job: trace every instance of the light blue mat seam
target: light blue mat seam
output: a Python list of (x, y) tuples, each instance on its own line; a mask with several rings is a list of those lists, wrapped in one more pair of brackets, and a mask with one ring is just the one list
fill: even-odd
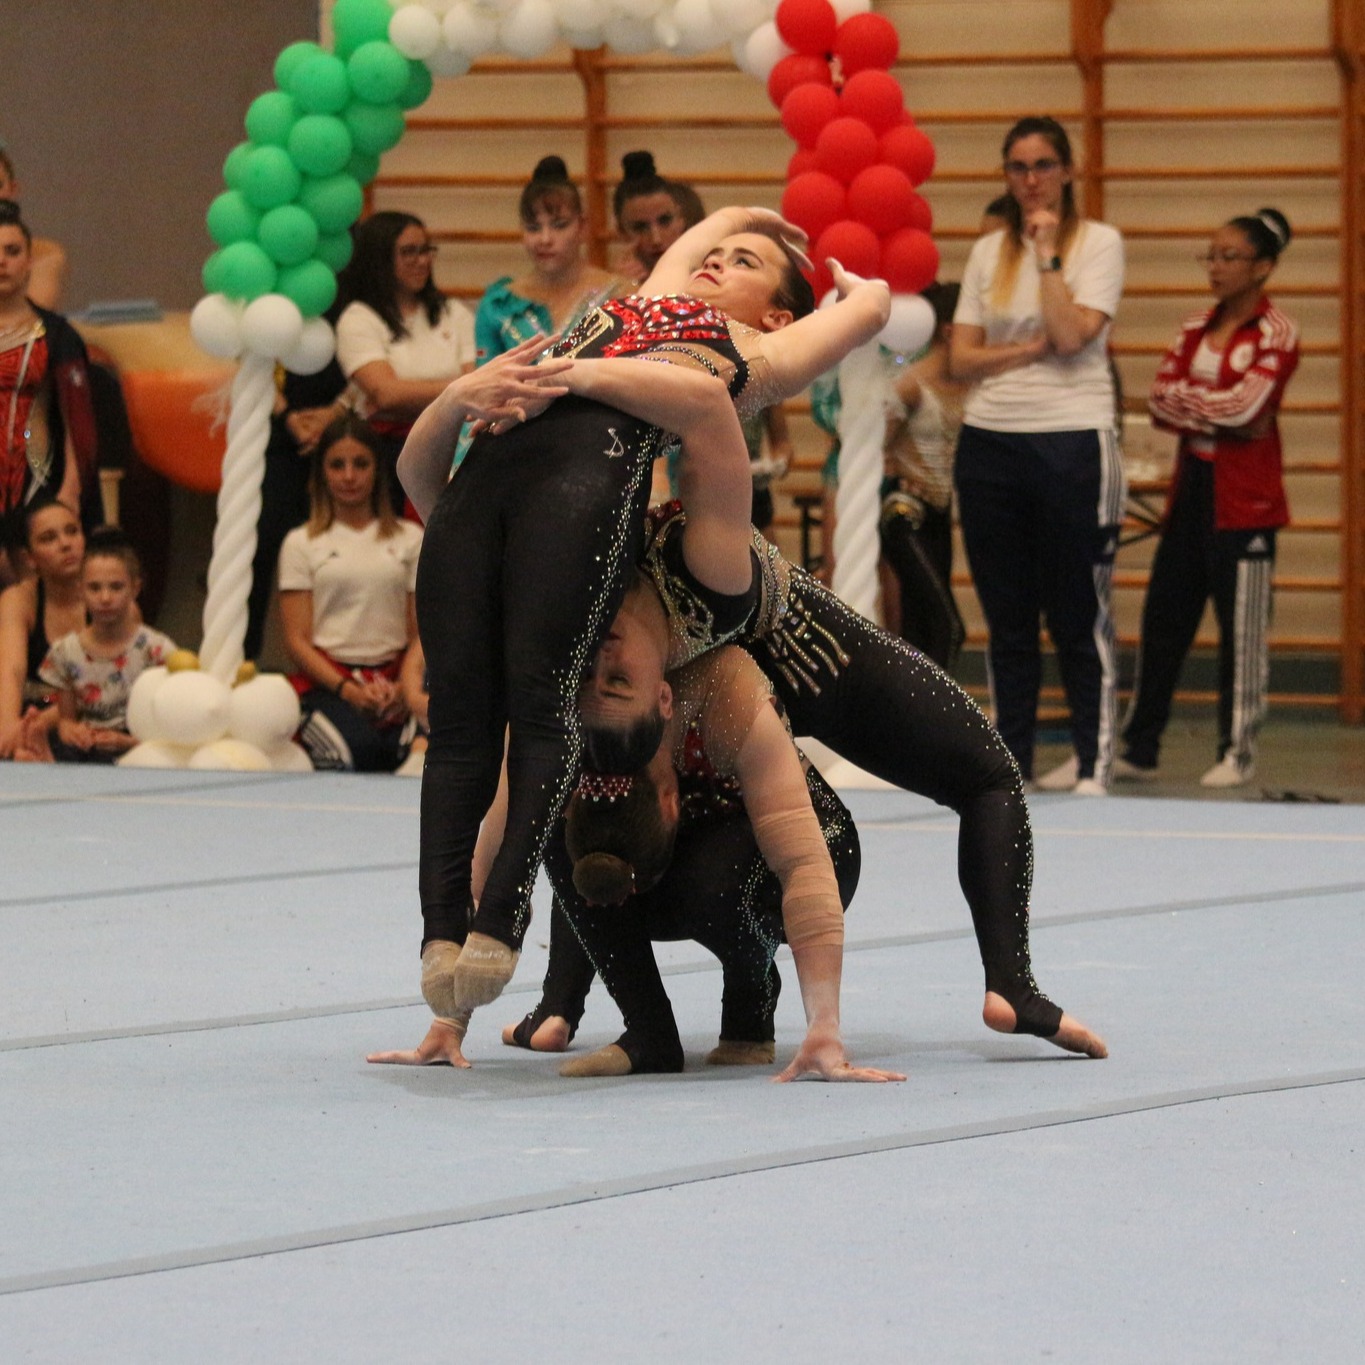
[(670, 1188), (831, 1161), (1097, 1121), (1194, 1104), (1365, 1081), (1365, 1069), (1245, 1082), (1141, 1097), (1120, 1102), (947, 1127), (920, 1133), (903, 1132), (863, 1141), (834, 1143), (743, 1159), (712, 1162), (650, 1174), (467, 1206), (202, 1248), (195, 1251), (134, 1258), (0, 1279), (0, 1296), (155, 1274), (421, 1232), (593, 1203)]

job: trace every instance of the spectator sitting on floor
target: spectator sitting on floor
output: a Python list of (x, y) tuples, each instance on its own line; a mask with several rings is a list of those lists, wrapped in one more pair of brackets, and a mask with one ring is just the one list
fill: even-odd
[(416, 636), (414, 594), (421, 530), (395, 514), (374, 433), (351, 413), (332, 422), (318, 442), (310, 466), (310, 520), (284, 538), (279, 571), (280, 607), (286, 648), (298, 671), (291, 679), (301, 694), (304, 719), (298, 737), (318, 769), (394, 772), (407, 756), (413, 728), (398, 680), (405, 656)]
[(46, 736), (59, 720), (54, 690), (38, 673), (53, 643), (87, 624), (81, 581), (85, 539), (78, 517), (64, 504), (48, 493), (41, 493), (11, 520), (14, 528), (12, 551), (25, 571), (20, 580), (0, 594), (0, 759), (37, 757), (22, 740), (23, 733), (39, 723)]
[[(57, 691), (58, 721), (50, 755), (39, 752), (32, 756), (67, 761), (111, 763), (137, 743), (127, 730), (127, 704), (134, 682), (146, 669), (163, 664), (176, 647), (169, 637), (143, 624), (136, 600), (142, 583), (139, 559), (121, 530), (105, 526), (89, 535), (81, 573), (81, 586), (89, 624), (56, 640), (40, 668), (40, 677)], [(32, 748), (35, 737), (26, 728), (25, 737)]]

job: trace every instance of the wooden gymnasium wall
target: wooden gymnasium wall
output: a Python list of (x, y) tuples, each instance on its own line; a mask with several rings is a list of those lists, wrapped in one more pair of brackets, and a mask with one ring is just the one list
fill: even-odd
[[(1344, 717), (1361, 719), (1360, 228), (1360, 170), (1350, 148), (1361, 144), (1359, 19), (1352, 0), (890, 0), (876, 5), (900, 30), (906, 104), (937, 144), (938, 168), (923, 190), (933, 208), (945, 279), (959, 278), (982, 206), (1001, 189), (999, 142), (1015, 116), (1051, 112), (1069, 128), (1077, 152), (1084, 210), (1119, 226), (1128, 241), (1128, 286), (1112, 338), (1128, 401), (1126, 453), (1134, 477), (1151, 477), (1166, 467), (1172, 445), (1146, 422), (1144, 396), (1178, 320), (1206, 298), (1200, 254), (1211, 230), (1230, 216), (1273, 204), (1288, 215), (1297, 237), (1275, 276), (1273, 295), (1302, 326), (1303, 358), (1286, 400), (1283, 423), (1294, 524), (1281, 537), (1273, 649), (1343, 663), (1339, 700)], [(605, 202), (624, 151), (651, 148), (662, 174), (691, 181), (707, 201), (777, 204), (791, 147), (760, 84), (734, 69), (725, 51), (700, 60), (562, 53), (533, 64), (484, 59), (467, 76), (442, 81), (384, 163), (373, 193), (375, 207), (404, 207), (423, 216), (442, 244), (437, 279), (450, 292), (474, 301), (491, 278), (523, 268), (514, 212), (517, 193), (539, 156), (556, 151), (591, 192), (599, 254), (610, 248)], [(779, 494), (779, 541), (796, 555), (798, 518), (789, 495), (817, 489), (826, 443), (800, 400), (791, 406), (800, 459)], [(1147, 539), (1122, 551), (1115, 592), (1120, 636), (1134, 643), (1153, 541)], [(980, 614), (960, 552), (956, 588), (973, 641), (985, 639)], [(1213, 640), (1208, 617), (1200, 639)]]

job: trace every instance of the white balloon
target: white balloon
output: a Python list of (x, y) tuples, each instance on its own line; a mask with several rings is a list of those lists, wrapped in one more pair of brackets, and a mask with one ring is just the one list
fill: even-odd
[(332, 358), (335, 352), (335, 336), (329, 322), (323, 316), (304, 320), (299, 340), (292, 350), (281, 356), (281, 362), (287, 370), (300, 375), (312, 375), (320, 372)]
[(621, 17), (646, 22), (667, 6), (669, 0), (609, 0), (610, 5)]
[(390, 43), (407, 58), (424, 61), (441, 44), (442, 32), (440, 19), (429, 9), (419, 4), (407, 4), (398, 9), (391, 18), (388, 34)]
[(496, 15), (506, 15), (516, 8), (521, 0), (474, 0), (480, 7)]
[(599, 29), (608, 16), (609, 10), (602, 0), (558, 0), (555, 9), (559, 25), (567, 32), (584, 33)]
[(768, 21), (758, 27), (750, 36), (746, 45), (746, 68), (757, 78), (766, 82), (774, 66), (784, 57), (792, 54), (793, 50), (786, 45), (781, 38), (774, 22)]
[(442, 22), (442, 31), (447, 48), (472, 60), (492, 49), (498, 41), (498, 20), (486, 12), (477, 10), (465, 0), (458, 0), (449, 9)]
[(747, 35), (734, 37), (729, 45), (732, 59), (737, 69), (744, 74), (753, 75), (747, 64)]
[(302, 773), (313, 771), (313, 766), (307, 752), (297, 744), (289, 742), (276, 746), (265, 752), (273, 771)]
[(604, 44), (605, 40), (601, 26), (588, 29), (576, 29), (562, 28), (561, 33), (563, 41), (571, 48), (587, 51), (594, 50)]
[(196, 669), (173, 673), (157, 688), (152, 705), (154, 731), (157, 736), (178, 744), (198, 746), (223, 737), (228, 729), (230, 694), (228, 686), (208, 673)]
[(872, 7), (871, 0), (830, 0), (838, 21), (840, 24), (853, 15), (870, 11)]
[(225, 359), (236, 359), (244, 349), (241, 326), (242, 305), (217, 292), (201, 298), (192, 311), (190, 317), (190, 332), (196, 344), (208, 354)]
[(427, 68), (434, 77), (455, 77), (465, 74), (471, 66), (472, 58), (464, 53), (441, 45), (426, 60)]
[(603, 25), (603, 39), (616, 52), (626, 55), (640, 54), (654, 50), (658, 44), (652, 22), (625, 16), (614, 16)]
[(134, 738), (144, 741), (156, 738), (153, 702), (156, 692), (170, 673), (165, 666), (156, 666), (143, 671), (134, 682), (129, 694), (126, 712), (127, 728)]
[(678, 36), (678, 48), (685, 52), (701, 52), (719, 46), (726, 35), (708, 0), (678, 0), (672, 11), (672, 21)]
[(744, 40), (771, 16), (772, 8), (761, 0), (721, 0), (711, 5), (714, 13), (725, 35)]
[(452, 6), (455, 0), (422, 0), (423, 7), (429, 10), (439, 18), (443, 16)]
[(252, 772), (270, 771), (272, 766), (269, 757), (256, 746), (241, 740), (225, 737), (201, 746), (194, 750), (187, 765), (192, 770), (218, 770)]
[(265, 358), (276, 359), (288, 353), (298, 346), (301, 339), (304, 321), (299, 306), (282, 294), (264, 294), (247, 305), (242, 316), (241, 332), (247, 350)]
[(547, 0), (520, 0), (516, 7), (504, 17), (499, 32), (503, 48), (510, 53), (527, 60), (538, 57), (555, 45), (560, 35), (554, 8)]
[(193, 751), (191, 747), (169, 743), (163, 740), (153, 740), (139, 744), (116, 759), (118, 767), (149, 769), (182, 769), (187, 767)]
[(894, 294), (891, 300), (889, 320), (877, 335), (877, 340), (888, 349), (908, 355), (918, 352), (928, 345), (934, 334), (936, 322), (933, 306), (919, 294)]
[(244, 741), (266, 751), (290, 739), (298, 728), (301, 716), (298, 696), (294, 688), (282, 674), (263, 674), (231, 689), (228, 733), (231, 738)]

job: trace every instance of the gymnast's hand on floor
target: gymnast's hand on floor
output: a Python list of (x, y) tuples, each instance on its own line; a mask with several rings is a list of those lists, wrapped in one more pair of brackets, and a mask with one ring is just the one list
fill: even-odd
[(368, 1063), (418, 1066), (423, 1065), (447, 1065), (468, 1070), (472, 1064), (462, 1054), (462, 1043), (468, 1024), (467, 1016), (463, 1021), (439, 1018), (434, 1018), (425, 1037), (416, 1049), (378, 1052), (369, 1054), (366, 1059)]
[(774, 1082), (788, 1082), (808, 1074), (830, 1081), (886, 1082), (906, 1080), (905, 1074), (875, 1068), (855, 1067), (849, 1062), (837, 1032), (822, 1030), (813, 1030), (807, 1034), (794, 1060), (778, 1075), (773, 1078)]

